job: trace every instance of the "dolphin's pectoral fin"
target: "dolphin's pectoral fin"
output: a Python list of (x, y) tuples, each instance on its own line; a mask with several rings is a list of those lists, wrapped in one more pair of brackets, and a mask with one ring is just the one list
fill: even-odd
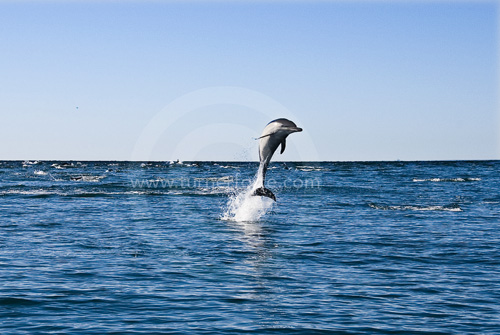
[(276, 201), (276, 198), (272, 191), (264, 187), (259, 187), (261, 188), (256, 189), (252, 195), (257, 196), (263, 196), (268, 197)]
[(286, 142), (286, 137), (281, 143), (281, 149), (280, 154), (283, 154), (284, 150), (285, 152)]

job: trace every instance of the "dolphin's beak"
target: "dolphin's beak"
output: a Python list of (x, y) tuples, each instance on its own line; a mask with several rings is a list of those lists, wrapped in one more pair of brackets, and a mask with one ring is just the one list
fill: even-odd
[(292, 130), (294, 132), (301, 132), (303, 129), (299, 127), (293, 127)]

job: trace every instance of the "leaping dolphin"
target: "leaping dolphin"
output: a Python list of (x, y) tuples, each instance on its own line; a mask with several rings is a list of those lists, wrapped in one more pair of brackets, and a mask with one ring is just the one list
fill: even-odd
[(268, 189), (264, 186), (266, 172), (270, 161), (274, 153), (281, 143), (281, 155), (284, 151), (286, 146), (286, 139), (289, 134), (296, 132), (301, 132), (302, 128), (297, 127), (295, 123), (285, 118), (281, 118), (272, 121), (267, 124), (259, 138), (259, 153), (260, 163), (254, 188), (253, 195), (264, 196), (268, 197), (276, 201), (276, 198), (272, 191)]

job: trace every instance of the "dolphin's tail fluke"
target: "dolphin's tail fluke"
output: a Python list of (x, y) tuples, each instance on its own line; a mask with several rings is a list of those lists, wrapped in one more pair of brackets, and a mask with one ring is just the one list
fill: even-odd
[(276, 201), (276, 198), (272, 191), (264, 187), (260, 187), (255, 190), (252, 195), (257, 196), (263, 196), (268, 197)]

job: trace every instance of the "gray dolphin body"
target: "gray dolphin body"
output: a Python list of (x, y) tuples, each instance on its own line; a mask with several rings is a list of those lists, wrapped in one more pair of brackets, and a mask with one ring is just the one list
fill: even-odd
[(276, 201), (276, 198), (272, 191), (271, 191), (264, 186), (266, 172), (271, 159), (278, 146), (281, 145), (281, 155), (284, 151), (286, 146), (286, 139), (289, 134), (296, 132), (301, 132), (302, 128), (297, 127), (295, 123), (285, 118), (281, 118), (269, 122), (264, 129), (262, 134), (259, 138), (259, 153), (260, 163), (254, 190), (252, 195), (264, 196), (268, 197)]

